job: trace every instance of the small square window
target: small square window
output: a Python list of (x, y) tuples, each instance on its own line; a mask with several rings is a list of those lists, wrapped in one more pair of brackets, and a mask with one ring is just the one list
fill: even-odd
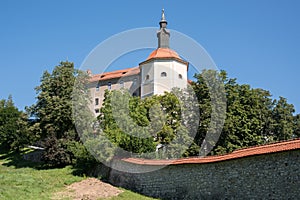
[(167, 73), (166, 72), (162, 72), (161, 75), (161, 77), (167, 77)]
[(178, 75), (179, 79), (182, 79), (182, 74), (180, 74)]
[(146, 75), (146, 80), (149, 80), (150, 76), (148, 75)]
[(100, 113), (100, 110), (99, 109), (95, 109), (95, 113)]

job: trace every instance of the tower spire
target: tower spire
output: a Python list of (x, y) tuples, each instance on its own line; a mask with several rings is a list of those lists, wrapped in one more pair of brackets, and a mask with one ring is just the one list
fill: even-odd
[(170, 33), (166, 28), (167, 26), (167, 22), (165, 16), (164, 9), (162, 9), (161, 21), (159, 22), (160, 26), (160, 30), (157, 32), (158, 42), (158, 48), (169, 48), (169, 41)]
[(164, 9), (162, 9), (162, 13), (161, 22), (166, 22), (164, 11)]

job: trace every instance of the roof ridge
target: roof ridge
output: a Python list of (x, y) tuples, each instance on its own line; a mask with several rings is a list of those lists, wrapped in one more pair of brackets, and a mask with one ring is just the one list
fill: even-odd
[[(133, 68), (129, 68), (117, 70), (109, 72), (105, 72), (100, 74), (94, 74), (91, 76), (89, 81), (92, 82), (103, 80), (113, 79), (118, 78), (120, 78), (124, 76), (129, 76), (134, 75), (138, 73), (139, 73), (139, 68), (140, 67), (131, 67)], [(138, 72), (136, 72), (137, 70)]]
[(118, 73), (126, 71), (130, 71), (135, 69), (139, 67), (131, 67), (133, 68), (120, 69), (112, 71), (105, 72), (97, 74), (93, 74), (96, 76), (97, 75), (104, 75), (112, 73)]

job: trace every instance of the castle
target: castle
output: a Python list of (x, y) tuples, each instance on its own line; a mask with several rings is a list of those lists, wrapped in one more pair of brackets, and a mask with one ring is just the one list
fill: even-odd
[(187, 87), (187, 75), (189, 63), (181, 58), (175, 51), (171, 49), (169, 44), (170, 34), (169, 30), (167, 28), (167, 23), (163, 9), (160, 23), (159, 21), (160, 28), (157, 33), (158, 43), (158, 47), (152, 52), (150, 54), (146, 60), (140, 63), (138, 67), (136, 67), (97, 74), (92, 74), (90, 70), (88, 72), (90, 76), (90, 82), (89, 87), (93, 101), (91, 108), (94, 112), (96, 116), (99, 115), (104, 98), (104, 93), (106, 89), (111, 90), (117, 90), (123, 88), (128, 89), (133, 96), (138, 96), (142, 98), (153, 95), (158, 95), (162, 94), (166, 91), (171, 91), (172, 88), (176, 87), (182, 89)]

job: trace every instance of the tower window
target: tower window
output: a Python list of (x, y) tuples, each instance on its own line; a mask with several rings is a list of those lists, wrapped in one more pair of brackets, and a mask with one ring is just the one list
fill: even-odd
[(150, 76), (148, 75), (146, 75), (146, 80), (149, 80)]
[(95, 105), (99, 105), (99, 98), (95, 98)]
[(182, 79), (182, 74), (180, 74), (178, 75), (179, 79)]
[(167, 75), (167, 73), (166, 72), (162, 72), (161, 75), (161, 77), (166, 77)]
[(108, 82), (108, 90), (111, 90), (111, 82)]

